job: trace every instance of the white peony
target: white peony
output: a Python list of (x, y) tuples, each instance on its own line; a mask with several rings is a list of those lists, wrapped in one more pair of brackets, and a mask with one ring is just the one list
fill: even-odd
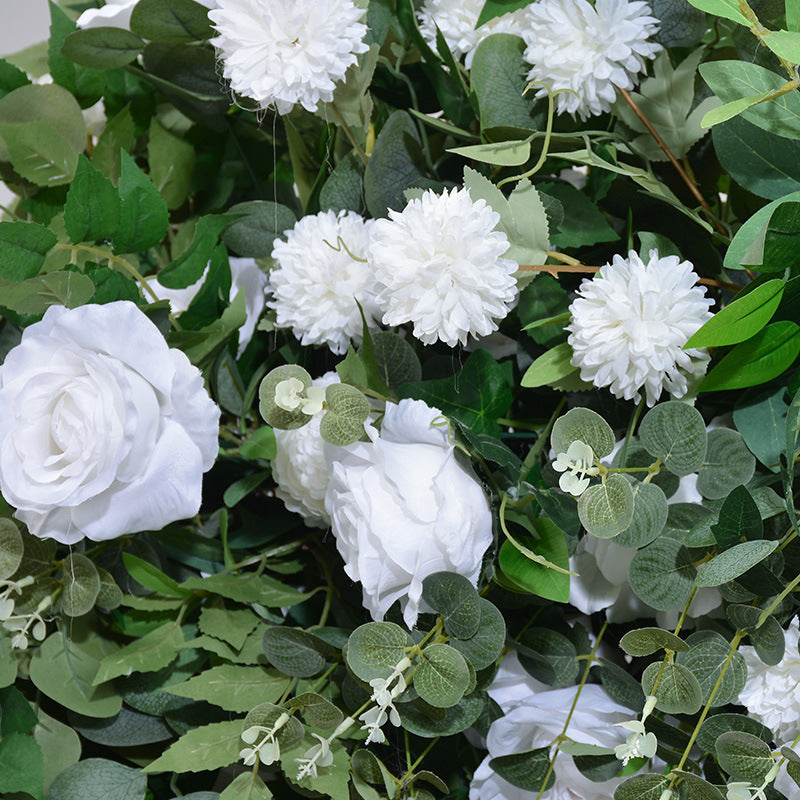
[(272, 255), (276, 265), (270, 274), (269, 287), (271, 294), (268, 304), (276, 312), (276, 327), (289, 327), (303, 345), (326, 345), (336, 354), (345, 354), (351, 341), (361, 342), (362, 321), (357, 302), (361, 304), (367, 322), (373, 326), (380, 313), (375, 300), (372, 275), (365, 258), (373, 223), (350, 211), (335, 212), (329, 211), (305, 216), (290, 230), (285, 232), (286, 241), (276, 238)]
[[(130, 18), (133, 10), (139, 0), (122, 0), (122, 2), (115, 2), (107, 3), (100, 8), (90, 8), (83, 12), (79, 17), (76, 24), (80, 29), (86, 29), (100, 27), (115, 27), (128, 29), (130, 25)], [(218, 0), (195, 0), (201, 4), (209, 8), (215, 8)]]
[[(330, 518), (325, 508), (325, 497), (329, 480), (328, 466), (325, 457), (325, 443), (320, 434), (321, 415), (317, 414), (304, 426), (291, 430), (275, 430), (277, 453), (272, 463), (273, 475), (277, 484), (276, 493), (290, 511), (301, 514), (310, 527), (326, 528), (330, 526)], [(312, 381), (313, 386), (324, 388), (339, 381), (338, 375), (332, 371)]]
[(687, 378), (704, 374), (709, 358), (707, 351), (698, 349), (682, 350), (687, 341), (711, 316), (708, 308), (712, 303), (701, 287), (696, 286), (697, 277), (689, 261), (680, 262), (677, 256), (659, 257), (657, 251), (651, 249), (649, 262), (645, 264), (633, 250), (626, 260), (616, 254), (611, 264), (604, 265), (592, 279), (583, 280), (577, 293), (579, 297), (570, 305), (569, 342), (573, 350), (572, 364), (580, 368), (580, 378), (599, 387), (608, 387), (617, 398), (638, 401), (644, 387), (648, 406), (654, 406), (665, 388), (675, 399), (685, 396), (688, 390)]
[(747, 707), (749, 714), (775, 733), (778, 745), (791, 745), (800, 734), (800, 663), (798, 619), (795, 615), (785, 632), (785, 655), (777, 665), (767, 666), (759, 659), (754, 647), (742, 646), (740, 650), (748, 668), (748, 676), (745, 686), (740, 693), (738, 702)]
[(316, 111), (319, 102), (332, 102), (335, 84), (342, 80), (348, 67), (357, 63), (357, 55), (370, 49), (362, 40), (368, 28), (361, 20), (365, 12), (349, 0), (218, 0), (218, 9), (210, 12), (209, 16), (218, 34), (211, 42), (219, 51), (225, 76), (235, 93), (255, 100), (260, 109), (275, 108), (279, 114), (287, 114), (297, 102), (309, 111)]
[[(254, 259), (246, 258), (230, 258), (231, 282), (230, 298), (231, 302), (241, 289), (245, 292), (247, 320), (239, 330), (239, 344), (237, 357), (241, 355), (254, 334), (258, 321), (266, 306), (264, 292), (268, 282), (267, 276), (258, 266)], [(169, 300), (171, 313), (177, 315), (185, 312), (200, 290), (208, 274), (208, 266), (198, 281), (188, 287), (181, 289), (171, 289), (163, 286), (155, 275), (145, 279), (150, 290), (160, 300)]]
[[(539, 682), (527, 674), (521, 666), (515, 653), (511, 652), (502, 660), (497, 677), (488, 691), (504, 712), (504, 716), (492, 723), (487, 736), (488, 755), (475, 771), (469, 794), (470, 800), (535, 800), (537, 793), (520, 789), (507, 782), (493, 771), (489, 764), (492, 758), (538, 748), (547, 747), (561, 734), (578, 687), (553, 688)], [(631, 719), (632, 712), (612, 701), (598, 685), (588, 683), (583, 689), (566, 733), (574, 741), (611, 748), (623, 743), (626, 737), (625, 731), (614, 725)], [(555, 784), (546, 794), (547, 800), (608, 800), (623, 779), (618, 778), (596, 783), (583, 776), (574, 764), (572, 757), (561, 753), (555, 761)]]
[(438, 195), (429, 189), (418, 199), (411, 200), (402, 212), (389, 211), (389, 219), (376, 220), (369, 249), (369, 260), (378, 288), (377, 302), (383, 311), (383, 323), (393, 326), (413, 321), (413, 334), (426, 345), (440, 340), (452, 347), (459, 343), (464, 346), (469, 335), (485, 336), (498, 329), (497, 320), (505, 317), (518, 298), (514, 275), (518, 267), (515, 262), (502, 257), (510, 245), (506, 234), (495, 229), (500, 217), (484, 200), (472, 201), (467, 188), (461, 188)]
[(327, 450), (331, 473), (325, 504), (347, 576), (362, 583), (364, 604), (375, 620), (381, 620), (395, 601), (400, 600), (405, 622), (412, 629), (422, 608), (421, 597), (423, 578), (440, 570), (460, 573), (476, 584), (480, 573), (482, 557), (492, 542), (492, 518), (488, 501), (479, 483), (459, 465), (447, 436), (448, 430), (440, 411), (420, 401), (406, 399), (387, 407), (379, 436), (374, 428), (366, 428), (370, 441)]
[[(582, 119), (609, 111), (616, 97), (616, 86), (629, 90), (635, 85), (634, 78), (646, 69), (646, 62), (663, 48), (647, 39), (657, 32), (659, 21), (654, 17), (648, 4), (639, 0), (599, 0), (593, 5), (585, 0), (541, 0), (527, 7), (527, 23), (523, 37), (527, 45), (524, 55), (525, 60), (533, 65), (527, 80), (542, 82), (553, 91), (567, 89), (556, 97), (557, 113), (569, 113)], [(546, 96), (546, 90), (540, 89), (537, 96)]]
[(196, 515), (201, 503), (202, 474), (211, 468), (218, 451), (219, 410), (206, 393), (201, 374), (180, 351), (169, 348), (159, 330), (133, 302), (120, 301), (104, 305), (88, 305), (72, 309), (52, 305), (41, 320), (25, 329), (20, 344), (9, 352), (0, 370), (0, 491), (33, 535), (72, 545), (84, 537), (100, 541), (143, 530), (159, 530), (168, 523)]
[(507, 33), (522, 36), (526, 22), (526, 12), (524, 8), (513, 11), (494, 18), (476, 29), (477, 22), (486, 0), (426, 0), (418, 14), (420, 31), (432, 49), (436, 50), (436, 28), (438, 27), (453, 55), (457, 60), (461, 55), (466, 54), (465, 64), (469, 69), (476, 47), (489, 35), (497, 33)]

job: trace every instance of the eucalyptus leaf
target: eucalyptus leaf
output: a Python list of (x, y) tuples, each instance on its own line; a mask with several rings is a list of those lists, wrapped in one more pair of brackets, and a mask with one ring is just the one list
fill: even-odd
[(679, 401), (666, 401), (657, 405), (648, 411), (642, 420), (639, 431), (640, 440), (647, 452), (655, 458), (660, 458), (669, 470), (680, 477), (691, 474), (701, 467), (705, 459), (707, 448), (707, 438), (705, 424), (701, 415), (695, 408)]

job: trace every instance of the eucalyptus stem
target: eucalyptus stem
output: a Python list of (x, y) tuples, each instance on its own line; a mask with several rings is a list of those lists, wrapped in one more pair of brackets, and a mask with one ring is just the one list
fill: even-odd
[(520, 476), (520, 481), (524, 478), (537, 461), (544, 449), (547, 439), (552, 428), (566, 404), (566, 397), (562, 396), (557, 406), (537, 440), (532, 446), (524, 460)]
[(404, 728), (406, 739), (407, 771), (400, 779), (398, 788), (398, 792), (410, 777), (412, 777), (415, 770), (434, 747), (441, 737), (436, 737), (432, 739), (424, 749), (418, 758), (412, 763), (410, 763), (410, 752), (408, 746), (408, 735)]
[(783, 600), (790, 593), (800, 584), (800, 574), (798, 574), (781, 592), (760, 615), (756, 625), (756, 629), (762, 626), (766, 620)]
[(641, 416), (645, 402), (643, 397), (637, 406), (628, 426), (623, 444), (619, 452), (619, 462), (621, 468), (625, 468), (627, 463), (627, 451), (635, 429)]
[(327, 105), (332, 111), (338, 125), (342, 129), (359, 157), (365, 166), (368, 162), (369, 158), (357, 140), (352, 130), (343, 117), (336, 106), (333, 102)]

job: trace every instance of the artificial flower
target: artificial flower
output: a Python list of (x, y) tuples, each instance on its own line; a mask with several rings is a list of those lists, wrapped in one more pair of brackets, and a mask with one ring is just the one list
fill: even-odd
[(375, 620), (381, 620), (394, 602), (399, 600), (406, 625), (412, 629), (422, 608), (422, 579), (438, 571), (458, 572), (475, 584), (480, 573), (483, 554), (492, 542), (492, 520), (488, 501), (479, 483), (457, 461), (440, 411), (417, 400), (406, 399), (387, 407), (379, 436), (373, 427), (366, 427), (370, 442), (360, 442), (345, 448), (327, 448), (331, 473), (325, 504), (347, 576), (362, 583), (364, 605)]
[(211, 42), (219, 51), (224, 75), (234, 92), (255, 101), (260, 109), (275, 108), (279, 114), (287, 114), (296, 103), (314, 112), (320, 102), (332, 102), (335, 84), (342, 80), (348, 67), (357, 63), (358, 54), (366, 52), (369, 46), (362, 41), (368, 28), (361, 20), (365, 12), (348, 0), (218, 0), (218, 8), (208, 14), (218, 34)]
[[(469, 794), (470, 800), (535, 800), (537, 792), (523, 790), (512, 785), (495, 773), (489, 763), (492, 758), (549, 746), (561, 735), (578, 687), (555, 688), (547, 686), (528, 675), (521, 666), (515, 653), (511, 652), (502, 660), (498, 676), (502, 676), (500, 689), (493, 683), (488, 692), (506, 714), (492, 723), (487, 736), (488, 755), (475, 771)], [(613, 748), (622, 743), (626, 736), (614, 725), (630, 720), (630, 711), (610, 699), (599, 685), (587, 684), (583, 688), (566, 732), (568, 737), (577, 742)], [(555, 783), (546, 795), (551, 800), (608, 800), (623, 779), (618, 778), (597, 783), (584, 776), (576, 767), (571, 756), (560, 753), (555, 763)]]
[[(253, 258), (229, 258), (231, 277), (231, 286), (229, 298), (232, 301), (240, 290), (245, 292), (246, 321), (239, 330), (239, 344), (237, 357), (241, 355), (252, 338), (259, 318), (264, 310), (266, 302), (264, 293), (267, 283), (267, 276), (258, 266)], [(185, 312), (200, 290), (208, 274), (208, 266), (198, 281), (188, 287), (181, 289), (171, 289), (163, 286), (156, 275), (144, 279), (149, 290), (146, 296), (169, 301), (171, 313), (177, 315)]]
[(676, 256), (659, 257), (657, 251), (651, 249), (649, 261), (646, 265), (633, 250), (625, 260), (617, 254), (591, 278), (581, 282), (577, 298), (569, 307), (571, 317), (568, 341), (573, 350), (572, 364), (580, 368), (580, 378), (599, 387), (608, 387), (617, 398), (639, 402), (640, 390), (644, 387), (648, 406), (654, 406), (665, 388), (675, 398), (686, 396), (689, 386), (687, 378), (701, 376), (705, 371), (709, 357), (705, 350), (682, 350), (688, 340), (711, 316), (708, 308), (713, 302), (705, 296), (705, 290), (695, 285), (697, 277), (690, 262), (681, 260)]
[(439, 340), (449, 345), (465, 344), (469, 335), (484, 336), (498, 329), (497, 320), (505, 317), (518, 298), (514, 274), (519, 267), (515, 262), (502, 257), (510, 245), (506, 234), (494, 229), (501, 217), (482, 199), (473, 202), (466, 188), (454, 189), (439, 195), (428, 189), (420, 198), (411, 200), (402, 212), (389, 210), (389, 219), (376, 220), (369, 249), (369, 260), (378, 289), (377, 302), (383, 311), (383, 323), (394, 326), (412, 321), (414, 335), (427, 345)]
[(798, 619), (795, 615), (785, 632), (785, 651), (783, 659), (776, 665), (766, 665), (759, 658), (754, 647), (745, 645), (739, 648), (747, 666), (748, 676), (744, 687), (739, 695), (739, 702), (747, 708), (750, 715), (775, 733), (778, 744), (790, 745), (800, 734), (800, 663)]
[(372, 276), (365, 258), (373, 224), (350, 211), (335, 212), (329, 211), (303, 217), (286, 235), (286, 241), (277, 238), (271, 255), (277, 264), (270, 275), (269, 289), (271, 293), (268, 303), (275, 311), (277, 328), (289, 327), (302, 344), (326, 345), (336, 354), (344, 354), (352, 341), (360, 343), (363, 327), (359, 303), (367, 322), (373, 326), (380, 313), (375, 301)]
[(458, 59), (461, 55), (466, 54), (465, 64), (469, 69), (477, 46), (488, 36), (495, 33), (508, 33), (522, 36), (526, 20), (524, 8), (503, 14), (488, 21), (476, 29), (477, 22), (486, 0), (426, 0), (418, 14), (420, 32), (434, 51), (437, 47), (436, 41), (437, 27), (441, 32), (454, 57)]
[[(541, 0), (526, 7), (527, 21), (523, 35), (526, 45), (524, 59), (533, 65), (528, 75), (528, 81), (544, 83), (553, 92), (565, 89), (555, 97), (557, 113), (569, 113), (582, 119), (609, 111), (616, 96), (616, 86), (629, 90), (635, 85), (634, 78), (646, 69), (646, 62), (661, 50), (661, 46), (648, 40), (658, 29), (658, 20), (652, 16), (649, 4), (640, 0), (599, 0), (593, 5), (585, 0)], [(537, 96), (546, 96), (546, 89), (540, 89)]]
[[(89, 8), (80, 15), (76, 23), (78, 28), (85, 29), (100, 27), (106, 27), (129, 28), (131, 13), (139, 0), (123, 0), (119, 2), (107, 3), (99, 8)], [(216, 7), (218, 0), (197, 0), (200, 4), (210, 8)]]
[(85, 537), (98, 542), (142, 530), (159, 530), (174, 521), (194, 516), (200, 508), (203, 473), (212, 467), (218, 451), (219, 410), (207, 394), (199, 371), (180, 350), (170, 349), (158, 329), (136, 305), (126, 300), (102, 305), (87, 305), (72, 309), (51, 305), (42, 320), (25, 328), (20, 344), (9, 352), (0, 370), (0, 490), (33, 535), (71, 545)]
[(590, 483), (590, 477), (599, 474), (599, 469), (595, 464), (595, 456), (591, 447), (581, 440), (575, 440), (569, 446), (566, 453), (559, 453), (553, 463), (553, 468), (558, 472), (562, 473), (559, 482), (559, 487), (564, 491), (578, 497), (587, 489)]

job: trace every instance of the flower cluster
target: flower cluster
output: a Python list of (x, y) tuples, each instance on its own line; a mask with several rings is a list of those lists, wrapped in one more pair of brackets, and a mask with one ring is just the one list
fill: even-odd
[(381, 729), (388, 720), (396, 727), (400, 726), (400, 717), (394, 705), (394, 700), (406, 690), (406, 682), (403, 674), (411, 665), (411, 661), (406, 657), (396, 664), (390, 675), (386, 679), (376, 678), (368, 681), (373, 690), (370, 700), (376, 704), (367, 710), (359, 716), (359, 720), (363, 722), (362, 729), (368, 732), (366, 744), (374, 742), (381, 743), (386, 741), (385, 735)]

